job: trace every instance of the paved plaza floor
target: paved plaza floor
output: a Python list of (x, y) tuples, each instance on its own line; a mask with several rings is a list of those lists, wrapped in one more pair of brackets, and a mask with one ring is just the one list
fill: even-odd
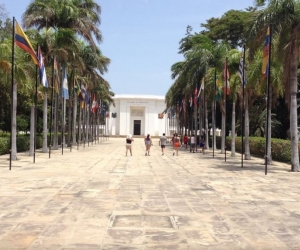
[(30, 250), (41, 249), (99, 249), (103, 250), (168, 249), (300, 249), (300, 173), (289, 172), (291, 166), (276, 162), (269, 168), (268, 175), (265, 176), (263, 160), (255, 158), (243, 162), (245, 167), (241, 168), (240, 154), (233, 158), (228, 151), (226, 163), (223, 154), (216, 150), (214, 159), (210, 150), (205, 154), (193, 153), (181, 148), (178, 156), (173, 156), (171, 146), (167, 146), (165, 156), (161, 154), (158, 139), (154, 139), (154, 145), (149, 156), (145, 156), (145, 147), (141, 137), (133, 142), (133, 156), (125, 157), (125, 138), (110, 138), (100, 143), (74, 149), (65, 149), (63, 156), (60, 150), (54, 151), (49, 160), (49, 155), (38, 152), (36, 156), (36, 163), (32, 163), (32, 158), (23, 153), (19, 153), (17, 161), (12, 162), (12, 171), (8, 169), (8, 155), (0, 157), (0, 249), (26, 249)]

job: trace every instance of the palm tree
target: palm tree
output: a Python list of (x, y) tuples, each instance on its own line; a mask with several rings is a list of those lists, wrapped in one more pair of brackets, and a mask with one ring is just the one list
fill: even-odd
[[(281, 49), (278, 49), (282, 54), (283, 61), (282, 62), (284, 67), (283, 74), (284, 75), (283, 80), (285, 88), (285, 95), (290, 111), (290, 122), (291, 144), (291, 171), (300, 171), (299, 164), (298, 139), (297, 103), (297, 88), (298, 84), (297, 79), (297, 71), (299, 56), (299, 47), (300, 41), (299, 37), (300, 33), (299, 29), (300, 25), (300, 2), (295, 0), (269, 0), (267, 5), (256, 12), (254, 24), (251, 26), (251, 34), (261, 34), (262, 30), (266, 30), (271, 23), (272, 27), (273, 33), (278, 35), (280, 39), (279, 45)], [(267, 2), (264, 0), (256, 0), (256, 3), (261, 5)]]

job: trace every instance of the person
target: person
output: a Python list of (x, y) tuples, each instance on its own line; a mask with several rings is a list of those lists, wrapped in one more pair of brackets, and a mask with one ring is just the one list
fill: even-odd
[(192, 136), (190, 138), (190, 152), (194, 151), (192, 152), (195, 153), (195, 136), (193, 133)]
[(205, 144), (205, 141), (204, 136), (201, 136), (199, 146), (201, 150), (201, 151), (204, 155)]
[(128, 136), (127, 134), (126, 143), (126, 157), (129, 149), (131, 155), (132, 157), (132, 145), (131, 145), (134, 140), (133, 139), (131, 134), (129, 134)]
[(181, 145), (180, 140), (180, 139), (177, 134), (175, 134), (173, 148), (174, 146), (173, 157), (175, 154), (175, 152), (178, 157), (178, 150)]
[(146, 149), (145, 156), (148, 156), (146, 155), (150, 156), (150, 149), (152, 145), (152, 140), (150, 136), (150, 134), (146, 134), (148, 135), (145, 137), (145, 143)]
[(186, 150), (187, 148), (188, 142), (189, 138), (188, 138), (187, 134), (185, 134), (183, 139)]
[(159, 144), (161, 147), (162, 155), (164, 155), (164, 152), (167, 141), (167, 139), (165, 135), (165, 133), (162, 133), (164, 134), (160, 137)]

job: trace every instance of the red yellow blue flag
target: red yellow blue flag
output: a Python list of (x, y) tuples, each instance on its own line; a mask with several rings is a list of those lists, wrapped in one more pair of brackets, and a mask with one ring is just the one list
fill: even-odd
[(36, 53), (35, 53), (31, 44), (23, 30), (19, 24), (15, 20), (15, 30), (14, 34), (15, 38), (15, 44), (22, 49), (30, 54), (34, 64), (39, 65), (39, 62)]
[(269, 73), (269, 58), (270, 42), (270, 28), (268, 27), (266, 36), (265, 41), (263, 55), (263, 56), (262, 73), (263, 77), (267, 77)]

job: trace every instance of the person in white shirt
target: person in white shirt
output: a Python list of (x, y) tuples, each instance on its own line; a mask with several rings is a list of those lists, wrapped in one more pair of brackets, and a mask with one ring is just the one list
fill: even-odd
[(164, 152), (167, 141), (167, 139), (165, 135), (165, 133), (162, 133), (164, 134), (160, 137), (159, 144), (161, 147), (162, 155), (164, 155)]
[(192, 136), (190, 138), (190, 152), (194, 151), (192, 152), (195, 153), (195, 136), (193, 133)]

